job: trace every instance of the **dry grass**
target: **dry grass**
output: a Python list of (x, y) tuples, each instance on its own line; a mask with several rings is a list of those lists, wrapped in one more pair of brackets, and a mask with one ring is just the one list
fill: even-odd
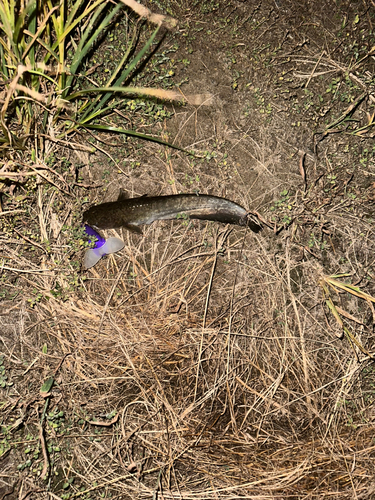
[[(297, 80), (324, 97), (333, 71), (349, 73), (350, 67), (326, 58), (318, 42), (335, 44), (330, 53), (340, 61), (337, 39), (330, 40), (332, 27), (317, 32), (318, 22), (306, 23), (305, 11), (295, 2), (294, 11), (303, 17), (289, 36), (290, 23), (283, 11), (288, 2), (272, 2), (272, 10), (260, 3), (251, 15), (258, 20), (252, 35), (235, 11), (230, 27), (234, 34), (238, 68), (246, 58), (255, 88), (257, 76), (266, 82), (258, 94), (239, 79), (239, 90), (229, 94), (232, 74), (219, 58), (205, 59), (213, 73), (222, 71), (222, 100), (217, 99), (214, 109), (177, 108), (174, 120), (176, 144), (189, 148), (202, 148), (194, 161), (179, 153), (161, 155), (155, 146), (145, 146), (141, 153), (126, 143), (126, 159), (118, 162), (108, 185), (103, 175), (103, 158), (95, 159), (100, 165), (83, 170), (86, 184), (75, 184), (74, 160), (69, 171), (56, 159), (53, 170), (44, 165), (35, 166), (35, 176), (34, 196), (12, 206), (15, 194), (11, 189), (0, 236), (1, 279), (0, 332), (1, 433), (0, 438), (0, 499), (163, 499), (170, 500), (363, 499), (374, 498), (374, 412), (375, 390), (373, 306), (364, 299), (339, 289), (323, 294), (321, 277), (347, 273), (345, 280), (374, 296), (374, 155), (360, 153), (359, 134), (342, 135), (334, 128), (355, 111), (359, 115), (358, 132), (372, 133), (372, 115), (364, 99), (355, 110), (346, 104), (358, 97), (343, 79), (331, 93), (343, 92), (344, 101), (333, 99), (317, 110), (306, 101)], [(276, 227), (258, 234), (214, 223), (158, 222), (145, 229), (143, 237), (122, 232), (126, 248), (84, 273), (80, 267), (84, 249), (78, 231), (84, 195), (93, 203), (116, 194), (121, 181), (132, 195), (170, 193), (199, 190), (225, 196), (258, 211)], [(321, 142), (313, 144), (311, 125), (314, 113), (322, 117)], [(307, 133), (289, 123), (304, 119), (296, 111), (301, 103), (307, 104)], [(257, 63), (269, 44), (281, 51), (266, 60), (265, 75)], [(201, 61), (192, 60), (191, 77), (204, 78)], [(50, 395), (39, 394), (43, 384), (51, 375), (55, 381)], [(186, 92), (217, 91), (200, 82)], [(231, 37), (231, 30), (218, 24), (213, 32)], [(243, 52), (247, 34), (261, 45), (249, 43), (252, 52)], [(349, 20), (354, 35), (360, 33), (353, 11)], [(323, 4), (316, 2), (316, 15), (325, 20)], [(77, 188), (77, 199), (65, 196), (72, 184)], [(344, 325), (363, 349), (342, 334)], [(272, 77), (276, 78), (278, 98), (273, 101)], [(217, 153), (209, 164), (203, 149)], [(15, 180), (24, 182), (25, 172), (14, 172)], [(300, 150), (307, 136), (312, 150)], [(267, 114), (267, 103), (272, 102), (272, 116)], [(81, 187), (98, 187), (94, 194)], [(12, 163), (4, 167), (11, 177)], [(342, 323), (331, 314), (334, 307)], [(316, 43), (304, 46), (308, 37)], [(242, 9), (242, 1), (232, 8)]]
[[(312, 256), (302, 260), (298, 232), (279, 239), (277, 249), (273, 233), (267, 230), (260, 236), (215, 224), (196, 223), (188, 227), (179, 224), (159, 223), (146, 230), (145, 238), (127, 235), (127, 259), (116, 256), (103, 261), (86, 276), (71, 271), (64, 274), (48, 265), (45, 270), (19, 255), (20, 244), (6, 241), (7, 268), (23, 271), (8, 271), (15, 290), (30, 290), (31, 286), (42, 295), (32, 310), (27, 302), (28, 293), (7, 311), (3, 310), (1, 336), (7, 367), (15, 384), (4, 397), (3, 426), (17, 415), (23, 426), (24, 443), (9, 453), (13, 460), (4, 468), (3, 481), (12, 485), (14, 465), (24, 460), (23, 449), (31, 435), (37, 443), (37, 425), (45, 402), (38, 394), (44, 380), (53, 374), (55, 383), (48, 411), (64, 411), (64, 419), (56, 429), (45, 423), (45, 441), (58, 446), (60, 452), (49, 452), (48, 465), (54, 473), (46, 480), (52, 490), (62, 495), (61, 484), (74, 476), (69, 498), (98, 498), (104, 491), (116, 498), (181, 498), (185, 499), (284, 498), (364, 498), (368, 489), (374, 451), (372, 413), (374, 371), (369, 359), (359, 352), (362, 362), (357, 362), (349, 344), (335, 337), (336, 324), (325, 315), (318, 281), (323, 269)], [(369, 350), (373, 349), (366, 310), (362, 309), (361, 341)], [(18, 479), (26, 489), (35, 483), (37, 473), (24, 474)], [(363, 237), (359, 249), (368, 256), (373, 249), (371, 237)], [(61, 290), (67, 290), (63, 300), (50, 292), (58, 281)], [(359, 245), (346, 249), (352, 263), (358, 257)], [(334, 251), (327, 267), (338, 265)], [(40, 474), (42, 454), (34, 461)], [(73, 289), (69, 281), (75, 275), (76, 282)], [(39, 218), (43, 228), (50, 222)], [(50, 263), (59, 260), (52, 252)]]

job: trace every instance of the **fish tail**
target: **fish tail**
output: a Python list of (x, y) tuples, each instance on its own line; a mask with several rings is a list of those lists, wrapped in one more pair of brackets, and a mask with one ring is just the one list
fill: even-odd
[(99, 249), (91, 248), (93, 249), (87, 249), (85, 253), (84, 260), (84, 266), (87, 270), (88, 269), (92, 267), (100, 260), (102, 256), (99, 251)]

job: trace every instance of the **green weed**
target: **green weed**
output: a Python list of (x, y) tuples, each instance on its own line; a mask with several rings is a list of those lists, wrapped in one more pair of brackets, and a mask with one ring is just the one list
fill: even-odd
[(27, 3), (0, 0), (0, 78), (3, 90), (0, 94), (3, 104), (0, 115), (0, 150), (14, 149), (25, 150), (29, 140), (36, 135), (41, 140), (52, 135), (58, 141), (82, 128), (135, 136), (141, 138), (151, 138), (133, 131), (105, 124), (104, 119), (118, 105), (114, 96), (121, 94), (127, 98), (139, 95), (161, 98), (173, 98), (172, 94), (160, 89), (151, 89), (129, 86), (139, 65), (143, 63), (153, 48), (160, 27), (154, 30), (142, 48), (137, 51), (139, 32), (137, 27), (128, 20), (124, 49), (119, 61), (99, 76), (96, 83), (92, 74), (96, 74), (96, 67), (92, 63), (92, 54), (98, 47), (104, 36), (113, 37), (112, 28), (123, 13), (123, 2), (109, 3), (105, 0), (77, 0), (73, 2), (50, 0), (43, 4), (31, 0)]

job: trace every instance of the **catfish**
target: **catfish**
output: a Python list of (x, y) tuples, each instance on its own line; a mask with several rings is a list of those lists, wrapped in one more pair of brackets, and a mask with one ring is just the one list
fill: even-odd
[(91, 267), (97, 263), (101, 256), (118, 251), (124, 246), (123, 242), (117, 238), (112, 238), (105, 240), (95, 231), (121, 227), (142, 234), (141, 225), (147, 225), (157, 220), (172, 220), (180, 218), (185, 218), (215, 221), (248, 227), (257, 234), (263, 228), (258, 220), (247, 212), (245, 208), (227, 199), (215, 196), (199, 194), (179, 194), (174, 195), (147, 197), (147, 196), (125, 199), (121, 197), (117, 201), (104, 203), (93, 206), (83, 213), (83, 221), (88, 235), (96, 233), (98, 247), (87, 250), (85, 257), (85, 267)]
[(99, 229), (109, 229), (123, 227), (141, 234), (140, 225), (149, 224), (157, 220), (170, 220), (187, 217), (191, 219), (200, 219), (247, 226), (257, 234), (262, 228), (259, 222), (253, 217), (249, 215), (246, 209), (236, 203), (224, 198), (209, 195), (183, 194), (173, 195), (149, 197), (145, 196), (104, 203), (94, 206), (83, 213), (83, 221), (90, 226)]

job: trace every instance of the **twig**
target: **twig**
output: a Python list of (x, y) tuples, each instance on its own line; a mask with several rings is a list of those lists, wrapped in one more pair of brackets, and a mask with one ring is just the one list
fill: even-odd
[[(43, 423), (41, 423), (39, 427), (39, 439), (41, 444), (43, 455), (44, 462), (43, 469), (41, 475), (42, 479), (45, 479), (49, 466), (49, 462), (48, 455), (45, 442), (44, 435), (43, 427)], [(49, 398), (46, 399), (48, 400)], [(46, 402), (47, 405), (47, 400)]]
[(311, 73), (305, 86), (305, 88), (307, 88), (315, 72), (315, 71), (319, 64), (322, 58), (325, 53), (325, 51), (323, 50), (313, 69)]
[(48, 254), (47, 250), (40, 245), (38, 243), (34, 242), (25, 236), (17, 230), (14, 227), (14, 231), (22, 238), (26, 241), (33, 246), (34, 246), (41, 249), (47, 256)]
[(14, 210), (4, 211), (0, 212), (0, 216), (8, 215), (18, 213), (27, 213), (27, 211), (25, 210), (20, 209), (16, 209)]
[[(44, 273), (47, 271), (43, 269), (30, 270), (24, 269), (20, 269), (12, 268), (5, 266), (1, 265), (0, 270), (6, 270), (16, 272), (33, 274), (36, 273)], [(52, 273), (46, 273), (45, 276), (56, 276)]]

